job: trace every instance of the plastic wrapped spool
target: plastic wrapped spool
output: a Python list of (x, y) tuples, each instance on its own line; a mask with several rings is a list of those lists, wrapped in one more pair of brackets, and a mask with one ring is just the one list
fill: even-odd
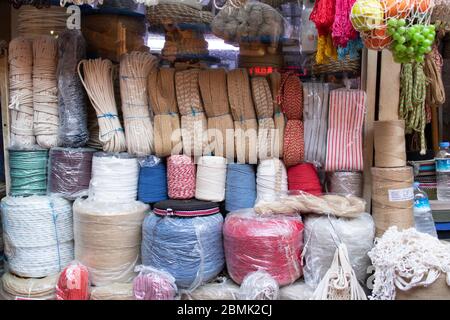
[(275, 201), (280, 193), (286, 193), (288, 190), (287, 172), (283, 162), (276, 158), (263, 160), (258, 164), (257, 171), (257, 202), (262, 201)]
[(225, 207), (227, 211), (233, 211), (246, 208), (253, 208), (256, 198), (256, 177), (254, 165), (244, 164), (232, 163), (227, 166), (226, 188)]
[(342, 172), (335, 172), (329, 173), (328, 178), (328, 191), (334, 194), (341, 195), (345, 196), (350, 195), (358, 197), (362, 197), (363, 189), (363, 177), (362, 172), (352, 172), (344, 171)]
[(125, 203), (125, 204), (134, 202), (137, 197), (139, 169), (139, 165), (136, 158), (126, 153), (114, 153), (98, 152), (94, 154), (92, 162), (92, 177), (89, 192), (89, 197), (93, 200), (103, 202)]
[(60, 195), (70, 200), (74, 200), (75, 198), (87, 195), (91, 178), (92, 159), (95, 149), (85, 148), (63, 148), (57, 147), (51, 149), (49, 154), (49, 179), (48, 184), (49, 192)]
[(87, 199), (77, 199), (74, 204), (75, 258), (89, 269), (91, 285), (100, 286), (118, 282), (130, 282), (135, 276), (134, 268), (139, 259), (142, 230), (142, 223), (149, 206), (137, 201), (126, 204), (118, 204), (104, 203)]
[(22, 278), (10, 273), (5, 273), (1, 279), (4, 296), (5, 300), (27, 299), (46, 300), (55, 300), (55, 289), (59, 274), (55, 274), (42, 278)]
[(337, 218), (333, 216), (324, 216), (310, 215), (305, 218), (305, 238), (308, 244), (305, 246), (303, 254), (305, 259), (304, 276), (306, 284), (315, 289), (330, 267), (338, 244), (342, 242), (347, 246), (349, 256), (352, 267), (359, 281), (365, 281), (367, 274), (367, 269), (370, 264), (370, 260), (367, 254), (373, 246), (375, 231), (375, 227), (371, 214), (365, 213), (356, 218)]
[(89, 300), (89, 272), (87, 267), (76, 261), (74, 261), (65, 268), (61, 273), (57, 282), (56, 287), (56, 300)]
[(303, 224), (299, 216), (266, 216), (262, 217), (258, 216), (251, 210), (243, 210), (231, 213), (226, 217), (223, 230), (224, 240), (224, 246), (227, 265), (227, 269), (231, 277), (236, 283), (241, 284), (245, 277), (250, 273), (261, 270), (270, 274), (277, 282), (280, 286), (290, 284), (299, 278), (302, 274), (300, 256), (303, 244)]
[(167, 182), (167, 173), (166, 166), (163, 160), (155, 156), (149, 156), (138, 160), (140, 166), (138, 188), (138, 200), (147, 203), (154, 203), (168, 199)]
[(240, 288), (238, 296), (240, 300), (277, 300), (279, 296), (279, 287), (275, 279), (271, 275), (264, 271), (255, 271), (257, 272), (250, 273), (244, 278)]
[(47, 190), (47, 170), (48, 150), (41, 149), (29, 150), (23, 150), (9, 149), (9, 159), (11, 182), (10, 195), (15, 196), (42, 195), (46, 194)]
[(225, 199), (226, 167), (227, 162), (226, 158), (215, 156), (203, 156), (198, 159), (197, 168), (196, 187), (195, 198), (201, 200), (220, 202)]
[(279, 300), (309, 300), (313, 297), (314, 289), (307, 285), (304, 280), (299, 280), (294, 283), (290, 285), (280, 288), (280, 291)]
[(192, 289), (203, 283), (207, 282), (217, 276), (224, 266), (224, 257), (222, 241), (222, 234), (223, 218), (216, 203), (197, 200), (168, 200), (155, 204), (154, 213), (146, 217), (143, 228), (142, 255), (142, 264), (170, 273), (176, 280), (177, 288), (187, 288)]
[(155, 269), (151, 267), (142, 266), (138, 266), (135, 271), (140, 271), (139, 275), (133, 280), (133, 289), (134, 295), (136, 300), (174, 300), (177, 293), (177, 288), (173, 276), (166, 272)]
[(236, 284), (230, 279), (225, 277), (220, 276), (215, 279), (211, 281), (200, 286), (193, 291), (186, 291), (182, 292), (181, 296), (181, 300), (237, 300), (238, 295), (240, 287)]
[(113, 284), (103, 286), (95, 287), (91, 288), (90, 296), (90, 300), (134, 300), (133, 285), (132, 283), (111, 283)]
[(31, 196), (29, 197), (7, 197), (2, 199), (1, 204), (5, 250), (9, 271), (19, 276), (36, 278), (48, 276), (60, 272), (74, 257), (72, 206), (70, 202), (60, 197)]

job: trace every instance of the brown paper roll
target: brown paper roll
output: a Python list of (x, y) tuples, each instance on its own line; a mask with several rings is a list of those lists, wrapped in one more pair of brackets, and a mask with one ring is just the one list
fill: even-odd
[(414, 205), (413, 192), (413, 171), (411, 167), (404, 167), (400, 168), (372, 168), (372, 211), (376, 229), (376, 236), (379, 237), (391, 226), (397, 226), (400, 230), (409, 228), (414, 226), (413, 205)]
[(405, 125), (404, 120), (392, 120), (388, 121), (374, 121), (374, 136), (375, 158), (375, 166), (383, 168), (389, 168), (402, 167), (406, 166), (405, 137)]

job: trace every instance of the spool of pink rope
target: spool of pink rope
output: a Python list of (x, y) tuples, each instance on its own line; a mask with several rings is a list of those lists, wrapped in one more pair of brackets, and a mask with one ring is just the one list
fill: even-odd
[(169, 198), (174, 199), (190, 199), (195, 196), (196, 182), (196, 170), (195, 165), (191, 157), (184, 155), (173, 155), (168, 158), (167, 163), (167, 176), (168, 192)]
[(177, 293), (177, 287), (175, 283), (175, 278), (169, 274), (169, 273), (146, 266), (138, 266), (134, 271), (140, 271), (139, 275), (133, 280), (133, 292), (136, 300), (173, 300)]

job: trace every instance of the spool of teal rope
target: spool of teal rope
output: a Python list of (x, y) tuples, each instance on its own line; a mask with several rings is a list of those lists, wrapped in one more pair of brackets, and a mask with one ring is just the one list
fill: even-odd
[(9, 158), (11, 182), (10, 196), (45, 195), (47, 190), (47, 173), (48, 151), (43, 149), (27, 150), (21, 150), (9, 149)]

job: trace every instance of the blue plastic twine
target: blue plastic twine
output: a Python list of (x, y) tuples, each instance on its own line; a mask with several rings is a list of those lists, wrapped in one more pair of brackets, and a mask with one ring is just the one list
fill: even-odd
[(152, 213), (144, 219), (143, 230), (142, 253), (142, 261), (144, 265), (168, 272), (176, 279), (176, 285), (180, 288), (193, 288), (216, 277), (222, 270), (224, 266), (224, 254), (222, 240), (222, 234), (223, 218), (221, 214), (183, 218), (179, 217), (162, 216), (158, 216)]
[(155, 156), (149, 156), (139, 160), (140, 166), (139, 178), (138, 187), (138, 197), (139, 201), (146, 203), (152, 203), (157, 202), (168, 199), (167, 183), (166, 166), (164, 162), (159, 158)]
[(233, 164), (228, 164), (227, 171), (226, 190), (225, 207), (227, 211), (233, 211), (246, 208), (253, 208), (256, 197), (256, 177), (254, 165), (244, 164)]

